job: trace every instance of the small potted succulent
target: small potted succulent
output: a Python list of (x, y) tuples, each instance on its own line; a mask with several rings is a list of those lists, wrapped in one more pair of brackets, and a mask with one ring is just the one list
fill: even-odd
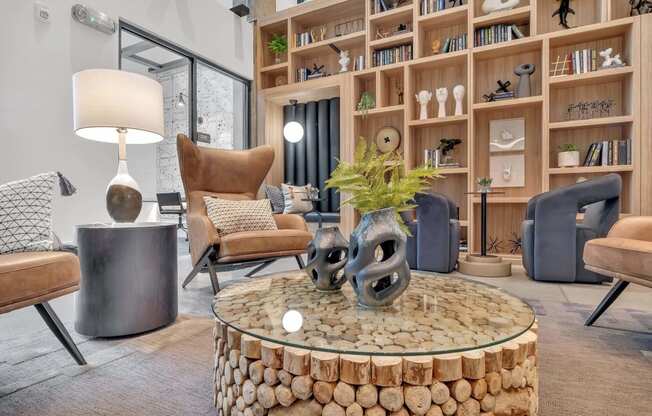
[(573, 143), (567, 143), (559, 146), (558, 161), (558, 167), (576, 167), (580, 165), (580, 154), (577, 145)]
[(487, 193), (491, 191), (490, 190), (492, 182), (492, 178), (488, 177), (480, 177), (482, 178), (477, 178), (477, 180), (476, 181), (479, 187), (479, 192)]
[(367, 116), (368, 110), (375, 108), (376, 104), (373, 96), (369, 91), (364, 91), (361, 95), (360, 100), (357, 105), (357, 110), (362, 113), (363, 116)]
[(282, 34), (273, 34), (270, 40), (267, 45), (268, 49), (275, 55), (275, 63), (278, 64), (282, 62), (282, 55), (287, 52), (288, 48), (288, 42), (286, 36)]

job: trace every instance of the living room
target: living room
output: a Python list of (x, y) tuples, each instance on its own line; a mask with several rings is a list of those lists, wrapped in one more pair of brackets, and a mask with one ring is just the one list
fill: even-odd
[(652, 2), (616, 0), (581, 1), (283, 0), (94, 0), (87, 2), (10, 0), (3, 2), (0, 125), (6, 144), (0, 160), (0, 415), (364, 415), (641, 415), (650, 413), (652, 356), (652, 122), (646, 115), (652, 111)]

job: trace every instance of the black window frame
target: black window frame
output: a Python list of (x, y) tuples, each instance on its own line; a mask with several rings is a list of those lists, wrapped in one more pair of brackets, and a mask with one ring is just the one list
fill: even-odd
[(226, 76), (243, 83), (245, 96), (243, 101), (244, 109), (244, 122), (243, 133), (244, 135), (243, 146), (246, 150), (251, 147), (251, 106), (250, 102), (252, 81), (202, 56), (192, 52), (177, 44), (161, 37), (137, 25), (119, 18), (119, 51), (118, 68), (121, 69), (122, 65), (121, 53), (122, 49), (122, 36), (123, 30), (169, 50), (189, 60), (191, 70), (189, 80), (189, 90), (191, 94), (190, 121), (189, 131), (191, 139), (196, 143), (197, 139), (197, 71), (198, 63), (206, 66)]

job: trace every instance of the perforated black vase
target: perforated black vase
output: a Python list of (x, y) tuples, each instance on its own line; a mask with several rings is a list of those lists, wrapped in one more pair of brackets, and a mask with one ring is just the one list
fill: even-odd
[(368, 307), (383, 307), (391, 305), (408, 287), (410, 280), (410, 272), (406, 257), (406, 236), (396, 220), (393, 209), (388, 208), (368, 213), (363, 215), (361, 221), (351, 235), (348, 260), (345, 270), (345, 276), (355, 291), (360, 305)]
[(307, 249), (308, 261), (304, 269), (318, 290), (323, 291), (333, 291), (340, 290), (346, 279), (342, 271), (347, 261), (348, 243), (343, 236), (337, 227), (330, 227), (317, 229), (314, 239), (310, 242)]

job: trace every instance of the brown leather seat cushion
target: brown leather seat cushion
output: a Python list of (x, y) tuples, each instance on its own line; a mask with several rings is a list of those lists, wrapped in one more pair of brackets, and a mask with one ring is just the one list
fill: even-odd
[(616, 273), (634, 276), (644, 280), (652, 281), (652, 242), (625, 238), (611, 237), (605, 238), (594, 239), (586, 243), (584, 251), (584, 262), (588, 265), (596, 267)]
[(239, 232), (223, 236), (220, 241), (219, 246), (219, 262), (222, 263), (268, 257), (274, 257), (289, 256), (305, 252), (306, 248), (312, 237), (311, 233), (305, 230), (289, 229), (281, 229), (279, 230), (257, 231)]
[(27, 252), (0, 255), (0, 313), (49, 300), (79, 289), (80, 269), (78, 258), (74, 254), (63, 252)]

